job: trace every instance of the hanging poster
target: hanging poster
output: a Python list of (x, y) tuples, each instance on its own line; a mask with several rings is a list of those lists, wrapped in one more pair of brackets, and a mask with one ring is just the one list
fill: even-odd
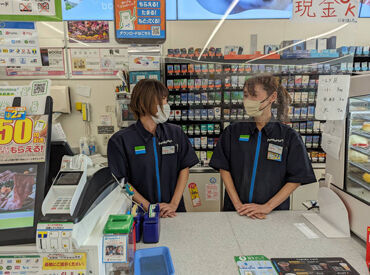
[(71, 70), (72, 76), (112, 76), (116, 77), (117, 72), (120, 70), (127, 69), (128, 55), (127, 48), (93, 49), (79, 48), (70, 49)]
[(66, 76), (65, 62), (64, 51), (62, 48), (40, 48), (42, 66), (40, 67), (11, 66), (5, 67), (0, 74), (0, 78), (33, 77), (61, 77)]
[(61, 0), (0, 0), (0, 21), (4, 20), (11, 21), (62, 21), (62, 17)]
[(109, 21), (68, 21), (68, 32), (69, 42), (73, 43), (78, 41), (90, 43), (105, 43), (109, 42)]
[(41, 66), (41, 61), (40, 50), (38, 44), (38, 35), (35, 26), (34, 22), (0, 22), (0, 66), (30, 66), (34, 67), (37, 66)]
[(296, 21), (329, 22), (348, 23), (353, 22), (357, 22), (358, 17), (359, 13), (359, 6), (360, 4), (358, 0), (337, 0), (333, 1), (329, 0), (294, 0), (293, 15), (293, 20)]
[(40, 116), (28, 116), (23, 120), (7, 120), (4, 118), (0, 118), (0, 164), (22, 163), (33, 162), (45, 162), (46, 145), (47, 139), (48, 119), (48, 115), (42, 115)]
[(165, 15), (166, 7), (166, 0), (149, 0), (145, 1), (135, 0), (114, 0), (115, 10), (115, 20), (116, 38), (119, 43), (131, 43), (136, 42), (142, 44), (156, 44), (163, 43), (166, 38), (166, 19)]

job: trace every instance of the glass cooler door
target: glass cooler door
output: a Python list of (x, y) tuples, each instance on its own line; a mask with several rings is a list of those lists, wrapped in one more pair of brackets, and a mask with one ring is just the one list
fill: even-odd
[(369, 162), (370, 154), (370, 95), (354, 97), (349, 99), (349, 111), (347, 125), (348, 140), (347, 145), (347, 154), (346, 181), (345, 188), (347, 192), (364, 202), (370, 205), (370, 160)]

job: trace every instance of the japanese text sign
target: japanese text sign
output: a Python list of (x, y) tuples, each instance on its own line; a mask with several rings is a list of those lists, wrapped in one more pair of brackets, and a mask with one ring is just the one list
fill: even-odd
[[(75, 274), (84, 274), (87, 268), (86, 259), (86, 253), (56, 253), (54, 254), (49, 254), (45, 257), (43, 257), (43, 265), (42, 267), (43, 271), (75, 271)], [(66, 272), (61, 274), (67, 274)], [(51, 274), (55, 274), (54, 272)], [(73, 274), (73, 272), (70, 273)]]
[(166, 37), (166, 28), (165, 5), (165, 0), (150, 0), (146, 1), (136, 0), (115, 0), (115, 13), (116, 35), (116, 39), (159, 39), (164, 40)]
[(4, 118), (0, 118), (0, 164), (9, 163), (41, 162), (45, 162), (46, 145), (47, 139), (48, 117), (46, 114), (41, 116), (28, 116), (23, 120), (5, 120)]
[(315, 118), (319, 120), (343, 120), (345, 117), (349, 92), (350, 80), (350, 75), (320, 75), (319, 80), (317, 101)]
[(294, 0), (293, 13), (293, 20), (298, 21), (311, 21), (315, 22), (319, 21), (344, 23), (357, 22), (359, 11), (359, 0)]

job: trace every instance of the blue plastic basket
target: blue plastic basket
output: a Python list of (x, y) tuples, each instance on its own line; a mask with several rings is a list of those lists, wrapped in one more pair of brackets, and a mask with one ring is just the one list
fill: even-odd
[(134, 264), (134, 275), (171, 275), (175, 274), (171, 256), (170, 252), (168, 247), (154, 247), (156, 248), (141, 249), (136, 251), (135, 255)]

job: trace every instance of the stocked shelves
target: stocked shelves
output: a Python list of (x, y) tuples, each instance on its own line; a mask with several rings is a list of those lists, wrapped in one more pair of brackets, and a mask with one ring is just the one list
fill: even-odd
[[(213, 151), (211, 144), (214, 148), (222, 132), (230, 123), (244, 121), (248, 118), (243, 105), (243, 89), (245, 81), (259, 73), (271, 73), (280, 79), (280, 84), (287, 89), (292, 100), (289, 109), (289, 122), (285, 123), (300, 133), (313, 163), (325, 163), (326, 155), (320, 146), (321, 136), (321, 121), (314, 119), (319, 74), (327, 74), (338, 73), (337, 67), (332, 64), (309, 64), (307, 60), (291, 59), (287, 62), (279, 60), (266, 60), (250, 64), (244, 60), (229, 60), (232, 62), (226, 62), (222, 60), (214, 60), (207, 62), (198, 62), (194, 60), (167, 58), (165, 65), (165, 80), (169, 93), (168, 101), (172, 109), (170, 120), (181, 127), (188, 136), (198, 155), (198, 151), (207, 150), (207, 155), (200, 156), (201, 161), (206, 166)], [(194, 138), (194, 129), (204, 122), (221, 124), (220, 134), (202, 132)], [(272, 114), (277, 117), (277, 104), (272, 104)], [(323, 61), (322, 58), (315, 61)]]
[(369, 184), (365, 182), (357, 175), (349, 174), (348, 177), (348, 179), (354, 183), (357, 183), (355, 184), (359, 185), (369, 191), (370, 191), (370, 184)]

